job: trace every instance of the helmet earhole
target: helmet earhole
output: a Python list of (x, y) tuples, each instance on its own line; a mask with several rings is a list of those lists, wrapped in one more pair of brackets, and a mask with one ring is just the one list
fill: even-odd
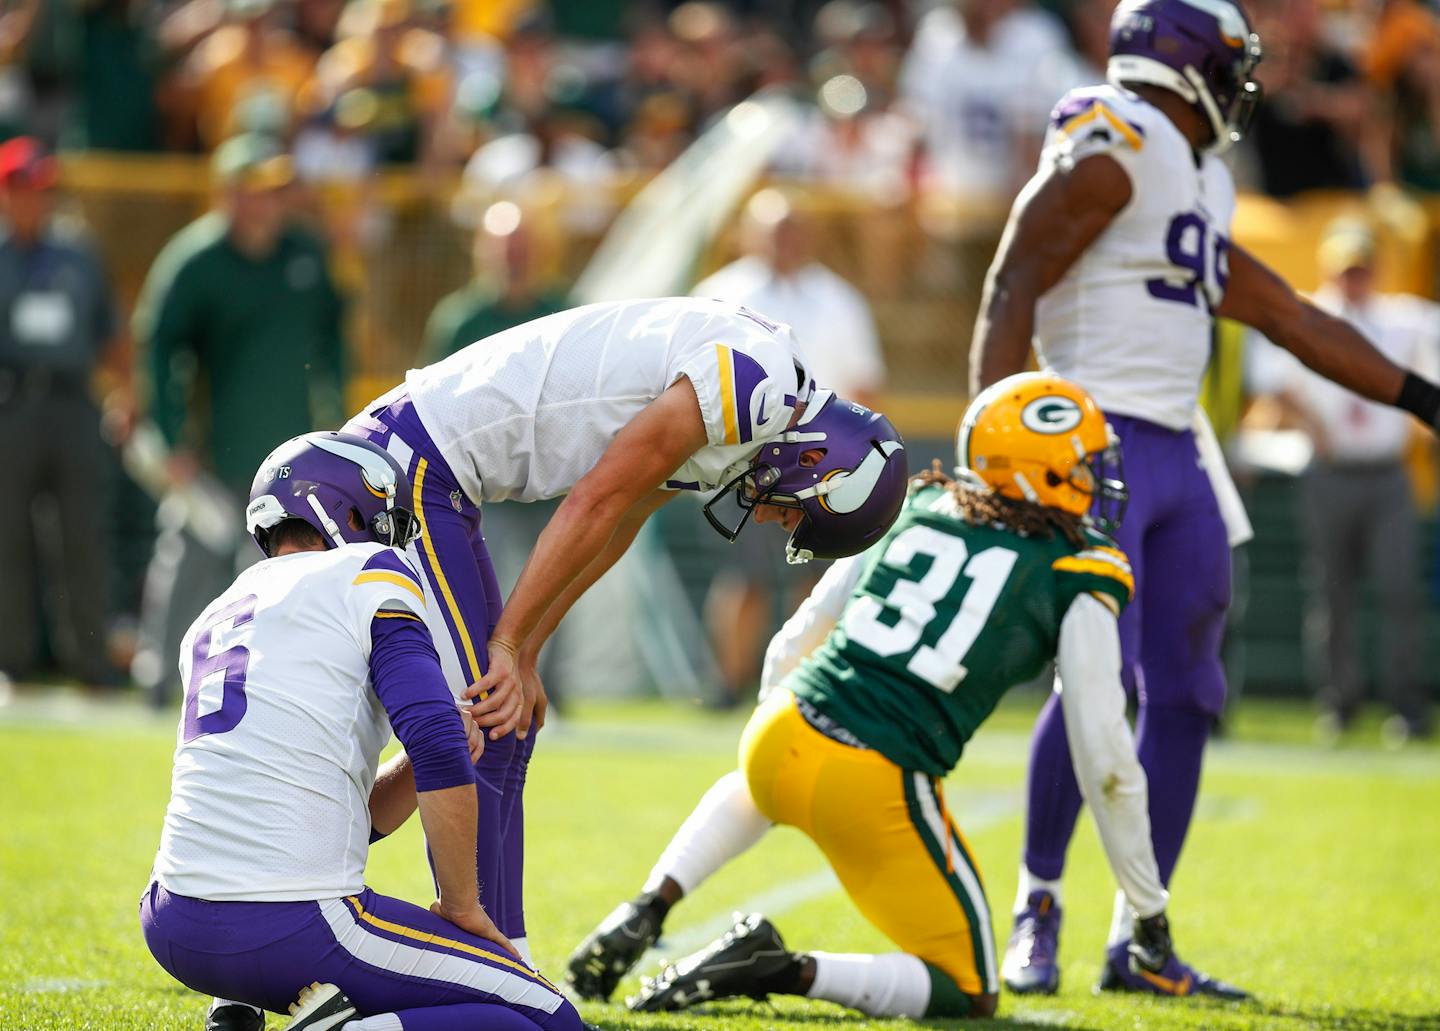
[(364, 523), (361, 514), (357, 508), (353, 507), (349, 511), (348, 520), (348, 524), (351, 530), (359, 532), (364, 530)]
[(1063, 481), (1053, 470), (1046, 470), (1046, 482), (1051, 488), (1058, 487)]

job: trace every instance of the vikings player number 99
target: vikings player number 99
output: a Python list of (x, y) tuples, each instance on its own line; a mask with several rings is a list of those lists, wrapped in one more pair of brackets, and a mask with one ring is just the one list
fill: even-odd
[(1195, 212), (1183, 212), (1172, 219), (1167, 231), (1166, 256), (1171, 263), (1188, 274), (1188, 278), (1177, 284), (1172, 276), (1149, 278), (1145, 284), (1148, 293), (1155, 298), (1191, 305), (1203, 305), (1212, 312), (1222, 301), (1228, 279), (1228, 251), (1231, 243), (1224, 235), (1213, 229), (1202, 214)]

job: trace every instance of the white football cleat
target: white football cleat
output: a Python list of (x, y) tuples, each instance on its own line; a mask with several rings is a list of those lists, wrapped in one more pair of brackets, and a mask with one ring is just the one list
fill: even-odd
[(302, 990), (296, 1002), (289, 1007), (291, 1018), (282, 1031), (329, 1031), (340, 1028), (356, 1016), (356, 1008), (336, 985), (316, 982)]

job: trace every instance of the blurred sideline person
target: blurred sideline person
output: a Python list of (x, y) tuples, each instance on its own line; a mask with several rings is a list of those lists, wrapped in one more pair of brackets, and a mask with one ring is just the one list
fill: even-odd
[[(734, 541), (749, 520), (778, 523), (790, 534), (789, 551), (796, 562), (859, 552), (885, 531), (903, 502), (906, 451), (886, 418), (815, 387), (789, 330), (746, 308), (711, 300), (668, 298), (587, 305), (543, 318), (477, 342), (436, 364), (409, 372), (406, 381), (368, 405), (346, 428), (384, 447), (400, 461), (413, 483), (414, 510), (424, 530), (415, 552), (431, 602), (449, 629), (436, 644), (453, 693), (473, 701), (476, 721), (492, 729), (476, 771), (481, 823), (476, 872), (483, 902), (501, 930), (528, 955), (523, 907), (523, 790), (536, 732), (544, 723), (546, 696), (536, 668), (539, 652), (576, 600), (624, 554), (648, 517), (679, 490), (720, 490), (704, 510), (715, 529)], [(500, 501), (532, 502), (563, 496), (503, 606), (482, 526), (482, 504)]]
[[(1211, 430), (1195, 407), (1217, 316), (1252, 326), (1324, 376), (1372, 399), (1407, 410), (1433, 429), (1440, 418), (1440, 387), (1396, 365), (1352, 326), (1298, 297), (1289, 285), (1228, 238), (1236, 198), (1230, 173), (1217, 154), (1241, 138), (1260, 96), (1253, 75), (1262, 49), (1242, 10), (1228, 0), (1124, 0), (1112, 16), (1109, 84), (1073, 90), (1056, 106), (1039, 170), (1015, 203), (1000, 251), (990, 271), (975, 331), (970, 373), (976, 391), (1025, 367), (1033, 342), (1042, 365), (1088, 389), (1113, 423), (1124, 447), (1132, 504), (1116, 540), (1134, 567), (1137, 600), (1120, 621), (1126, 685), (1138, 698), (1137, 749), (1150, 783), (1150, 824), (1161, 880), (1170, 883), (1193, 813), (1207, 738), (1224, 705), (1226, 687), (1220, 649), (1230, 597), (1230, 542), (1248, 536), (1249, 525)], [(1083, 798), (1071, 767), (1062, 699), (1057, 693), (1042, 710), (1031, 751), (1026, 842), (1004, 979), (1013, 991), (1055, 992), (1059, 982), (1060, 877)], [(1117, 898), (1100, 984), (1102, 990), (1135, 989), (1125, 963), (1133, 915), (1123, 895)]]
[[(260, 1029), (264, 1022), (256, 1007), (293, 1014), (287, 1028), (411, 1031), (580, 1031), (577, 1011), (538, 973), (523, 963), (477, 901), (473, 873), (477, 819), (472, 764), (484, 737), (468, 731), (439, 667), (418, 575), (401, 550), (420, 528), (408, 505), (409, 483), (393, 457), (359, 438), (328, 431), (287, 441), (268, 456), (256, 474), (244, 517), (264, 556), (205, 608), (187, 634), (178, 664), (186, 684), (168, 806), (151, 882), (141, 899), (140, 920), (146, 943), (159, 965), (192, 990), (219, 995), (206, 1027)], [(398, 829), (419, 808), (439, 896), (428, 910), (375, 892), (363, 884), (369, 844)], [(379, 758), (393, 731), (406, 750), (380, 767)]]
[[(862, 405), (873, 407), (885, 385), (886, 368), (872, 314), (862, 293), (815, 258), (815, 227), (782, 191), (767, 188), (754, 195), (747, 205), (742, 225), (744, 255), (698, 283), (691, 294), (742, 304), (790, 326), (815, 381)], [(775, 624), (776, 602), (789, 609), (813, 584), (786, 567), (778, 541), (769, 536), (747, 535), (738, 542), (739, 554), (716, 575), (707, 594), (704, 611), (710, 642), (719, 664), (726, 699), (737, 704), (754, 685), (766, 641)]]
[[(1381, 697), (1394, 710), (1385, 732), (1395, 742), (1430, 733), (1428, 702), (1420, 676), (1422, 601), (1419, 515), (1405, 462), (1414, 427), (1404, 412), (1360, 397), (1302, 367), (1283, 352), (1267, 349), (1283, 365), (1267, 378), (1285, 419), (1308, 432), (1315, 455), (1303, 478), (1301, 524), (1305, 531), (1307, 602), (1304, 639), (1309, 677), (1323, 710), (1318, 729), (1323, 739), (1331, 740), (1350, 726), (1364, 702), (1365, 680), (1359, 637), (1358, 610), (1368, 578), (1377, 600), (1377, 672)], [(1312, 297), (1318, 307), (1354, 325), (1396, 364), (1432, 378), (1440, 371), (1440, 306), (1412, 296), (1376, 292), (1377, 242), (1368, 224), (1346, 218), (1331, 225), (1317, 255), (1327, 282)]]
[(89, 393), (97, 367), (117, 356), (117, 317), (108, 277), (93, 246), (71, 225), (53, 215), (58, 165), (33, 138), (19, 137), (0, 145), (0, 211), (5, 223), (0, 243), (0, 432), (17, 445), (7, 457), (9, 496), (0, 516), (0, 567), (5, 569), (10, 585), (0, 598), (0, 676), (23, 679), (37, 672), (40, 611), (49, 613), (49, 640), (59, 666), (68, 675), (91, 685), (115, 683), (117, 674), (106, 659), (107, 591), (102, 579), (110, 567), (101, 499), (112, 470), (102, 441), (100, 412)]
[[(225, 142), (213, 159), (221, 206), (180, 231), (163, 249), (150, 270), (133, 318), (135, 339), (144, 354), (149, 383), (149, 414), (172, 451), (167, 474), (177, 495), (211, 475), (228, 499), (244, 497), (255, 468), (276, 442), (321, 425), (337, 425), (344, 419), (342, 305), (319, 240), (291, 222), (286, 191), (294, 175), (289, 156), (265, 136), (242, 135)], [(234, 574), (240, 537), (216, 550), (203, 544), (182, 522), (180, 505), (161, 506), (161, 533), (146, 581), (135, 679), (162, 706), (180, 689), (170, 660), (193, 617)], [(238, 561), (252, 560), (248, 548)]]
[(871, 552), (836, 563), (772, 642), (766, 658), (766, 694), (741, 737), (739, 773), (721, 778), (677, 832), (636, 899), (619, 907), (573, 952), (566, 976), (582, 997), (604, 999), (658, 936), (670, 907), (778, 823), (795, 826), (817, 843), (860, 912), (903, 951), (878, 956), (790, 952), (769, 920), (758, 914), (743, 918), (718, 942), (643, 982), (633, 1010), (674, 1010), (725, 996), (809, 995), (884, 1017), (935, 1018), (994, 1015), (999, 987), (994, 938), (982, 878), (968, 845), (947, 812), (942, 780), (960, 761), (964, 747), (1004, 694), (1053, 660), (1059, 665), (1073, 759), (1115, 876), (1138, 914), (1128, 959), (1131, 975), (1153, 993), (1239, 995), (1234, 989), (1197, 973), (1174, 955), (1165, 914), (1167, 902), (1149, 840), (1145, 780), (1125, 718), (1117, 617), (1132, 595), (1126, 558), (1085, 516), (1095, 505), (1106, 528), (1123, 513), (1125, 490), (1109, 426), (1086, 392), (1050, 374), (1022, 373), (999, 382), (974, 399), (961, 424), (957, 442), (958, 483), (934, 472), (917, 479), (899, 520)]
[(792, 328), (804, 359), (817, 382), (866, 407), (874, 407), (886, 385), (887, 370), (873, 315), (862, 293), (816, 258), (816, 228), (811, 218), (796, 208), (786, 193), (770, 187), (755, 194), (746, 205), (742, 226), (743, 255), (696, 284), (691, 296), (715, 298), (744, 305)]
[(472, 249), (473, 268), (471, 281), (440, 300), (428, 318), (418, 364), (431, 365), (479, 340), (530, 321), (564, 310), (565, 298), (546, 290), (539, 277), (535, 235), (521, 208), (512, 201), (499, 201), (486, 208), (474, 238)]

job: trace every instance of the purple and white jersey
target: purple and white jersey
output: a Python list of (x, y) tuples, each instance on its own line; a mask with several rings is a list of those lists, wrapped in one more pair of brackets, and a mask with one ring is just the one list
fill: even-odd
[(427, 368), (410, 371), (404, 384), (425, 427), (466, 494), (473, 502), (509, 500), (534, 501), (565, 494), (595, 465), (616, 434), (646, 406), (684, 375), (697, 393), (709, 443), (671, 477), (672, 486), (705, 489), (721, 486), (745, 467), (765, 442), (779, 435), (813, 387), (790, 329), (734, 304), (705, 299), (669, 298), (594, 304), (548, 316), (486, 338)]
[(1056, 107), (1037, 175), (1025, 189), (1033, 192), (1050, 172), (1100, 153), (1112, 158), (1128, 173), (1133, 191), (1131, 200), (1036, 307), (1035, 343), (1041, 365), (1083, 386), (1106, 413), (1140, 418), (1176, 430), (1190, 428), (1210, 350), (1213, 313), (1223, 298), (1228, 274), (1229, 230), (1235, 206), (1235, 188), (1228, 168), (1215, 156), (1198, 154), (1164, 114), (1132, 92), (1110, 84), (1073, 90)]
[(153, 874), (168, 891), (205, 900), (291, 901), (337, 897), (361, 891), (370, 830), (369, 799), (380, 753), (391, 737), (391, 725), (370, 681), (371, 625), (378, 612), (425, 616), (421, 579), (399, 550), (362, 542), (322, 552), (300, 552), (262, 561), (247, 570), (199, 616), (184, 638), (179, 666), (185, 687), (184, 711), (178, 731), (171, 794)]

